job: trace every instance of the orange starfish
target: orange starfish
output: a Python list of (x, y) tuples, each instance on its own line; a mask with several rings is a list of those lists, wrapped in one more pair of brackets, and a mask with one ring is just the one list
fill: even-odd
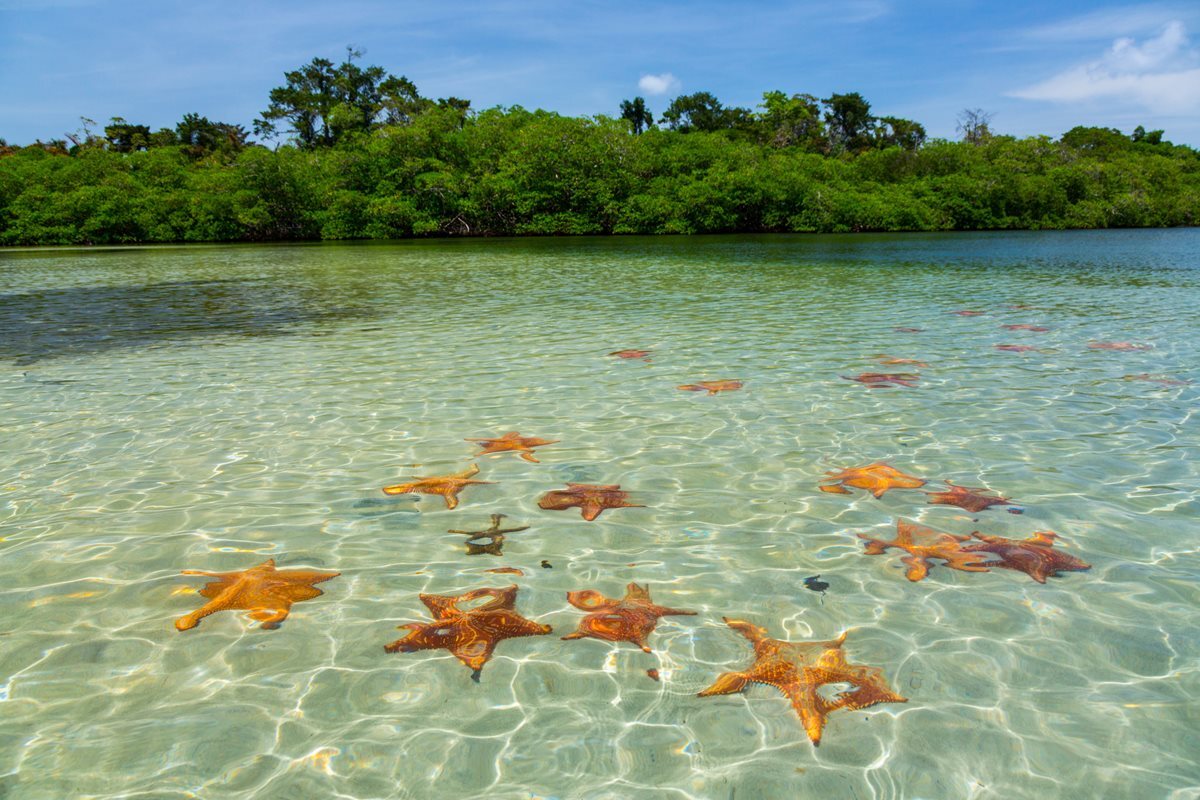
[(1021, 323), (1019, 324), (1005, 324), (1001, 326), (1004, 329), (1014, 331), (1047, 332), (1051, 328), (1025, 323)]
[(451, 475), (421, 478), (405, 483), (385, 487), (381, 490), (388, 495), (394, 495), (408, 493), (436, 494), (443, 496), (447, 509), (455, 509), (458, 504), (457, 496), (466, 486), (474, 484), (490, 484), (495, 482), (469, 480), (480, 471), (476, 465), (472, 464), (468, 469)]
[(993, 505), (1011, 504), (1008, 498), (980, 493), (990, 491), (985, 489), (973, 489), (956, 485), (947, 480), (945, 482), (949, 489), (943, 492), (926, 492), (930, 497), (929, 504), (953, 505), (972, 512), (980, 512)]
[(920, 379), (918, 375), (910, 373), (880, 373), (866, 372), (856, 376), (839, 376), (844, 379), (859, 382), (865, 384), (870, 388), (889, 388), (894, 385), (910, 387), (915, 387), (915, 382)]
[(200, 575), (216, 579), (199, 590), (199, 595), (211, 599), (202, 608), (176, 620), (175, 625), (181, 632), (196, 627), (203, 618), (222, 610), (250, 610), (249, 618), (260, 622), (263, 629), (275, 629), (289, 616), (291, 604), (321, 596), (323, 592), (312, 585), (337, 577), (341, 573), (303, 570), (276, 570), (274, 558), (257, 566), (243, 571), (219, 573), (196, 570), (183, 570), (183, 575)]
[(827, 493), (848, 494), (847, 486), (871, 491), (876, 498), (880, 498), (889, 490), (895, 488), (918, 488), (925, 485), (927, 481), (905, 474), (885, 463), (877, 462), (864, 467), (843, 469), (838, 472), (826, 472), (827, 477), (820, 480), (824, 485), (819, 486), (820, 490)]
[(705, 391), (709, 396), (725, 391), (738, 390), (744, 386), (744, 382), (736, 380), (723, 380), (719, 381), (704, 381), (693, 384), (680, 385), (677, 388), (681, 390), (697, 392)]
[(1022, 353), (1037, 350), (1034, 346), (1025, 345), (1003, 344), (994, 345), (995, 349), (1003, 351)]
[(1091, 349), (1122, 351), (1138, 351), (1150, 349), (1150, 345), (1121, 341), (1123, 342), (1092, 342), (1087, 346)]
[(641, 505), (628, 502), (629, 494), (621, 490), (619, 485), (600, 485), (569, 483), (566, 490), (553, 490), (545, 494), (538, 502), (539, 507), (546, 510), (563, 510), (573, 507), (580, 507), (583, 519), (589, 521), (595, 520), (604, 510), (627, 507), (645, 507)]
[(610, 599), (593, 590), (568, 592), (567, 599), (569, 603), (579, 609), (589, 612), (580, 623), (577, 631), (561, 638), (568, 640), (590, 637), (608, 641), (628, 641), (638, 646), (645, 652), (651, 652), (644, 639), (654, 631), (659, 618), (669, 615), (695, 615), (696, 612), (663, 607), (653, 604), (647, 588), (631, 582), (623, 599), (619, 601)]
[(864, 553), (868, 555), (882, 555), (889, 548), (895, 547), (909, 553), (900, 560), (909, 567), (905, 576), (911, 581), (918, 581), (926, 577), (932, 565), (928, 559), (936, 558), (944, 561), (946, 567), (969, 572), (988, 572), (987, 566), (978, 557), (962, 547), (962, 542), (967, 541), (972, 537), (939, 532), (931, 528), (900, 519), (896, 538), (891, 541), (876, 539), (866, 534), (856, 534), (866, 542)]
[(1016, 540), (976, 533), (972, 534), (983, 543), (966, 546), (963, 550), (972, 553), (990, 553), (999, 556), (1001, 560), (981, 562), (986, 566), (1010, 569), (1024, 572), (1040, 583), (1045, 584), (1047, 577), (1059, 577), (1059, 571), (1081, 571), (1090, 569), (1090, 565), (1071, 555), (1051, 549), (1058, 534), (1047, 531), (1041, 531), (1024, 540)]
[[(518, 586), (512, 585), (503, 589), (487, 588), (473, 590), (457, 596), (422, 594), (418, 597), (432, 612), (435, 621), (408, 623), (397, 627), (410, 631), (405, 636), (384, 646), (387, 653), (406, 652), (428, 649), (446, 649), (473, 671), (472, 679), (478, 682), (482, 667), (490, 658), (498, 642), (510, 638), (550, 634), (551, 627), (528, 620), (515, 611), (514, 607)], [(458, 606), (481, 597), (491, 597), (489, 601), (467, 610)]]
[(536, 437), (522, 436), (516, 431), (505, 434), (498, 438), (467, 438), (466, 441), (480, 442), (483, 448), (478, 455), (510, 451), (519, 452), (522, 459), (535, 463), (539, 463), (537, 459), (533, 456), (534, 448), (560, 442), (557, 440), (547, 440)]
[[(859, 710), (881, 703), (905, 703), (906, 699), (890, 689), (880, 668), (848, 663), (842, 651), (846, 633), (831, 641), (791, 642), (768, 638), (765, 629), (745, 621), (724, 618), (725, 623), (746, 637), (754, 646), (755, 660), (746, 671), (724, 673), (709, 687), (697, 695), (704, 697), (742, 692), (750, 682), (773, 686), (787, 696), (813, 744), (818, 747), (827, 716), (838, 709)], [(830, 697), (820, 692), (821, 687), (831, 684), (850, 684), (854, 691), (840, 691)]]
[(613, 352), (608, 355), (624, 359), (647, 359), (653, 352), (649, 350), (628, 349)]
[(498, 556), (502, 555), (502, 550), (505, 538), (505, 534), (527, 530), (530, 526), (523, 526), (510, 529), (500, 529), (501, 521), (507, 515), (501, 514), (491, 514), (491, 527), (485, 530), (478, 531), (448, 530), (448, 533), (469, 536), (465, 543), (468, 555), (489, 554)]

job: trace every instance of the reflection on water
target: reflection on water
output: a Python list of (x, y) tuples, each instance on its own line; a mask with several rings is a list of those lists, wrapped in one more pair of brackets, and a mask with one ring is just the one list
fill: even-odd
[[(1200, 515), (1198, 401), (1200, 236), (1195, 230), (1112, 233), (526, 240), (0, 252), (0, 720), (0, 797), (827, 798), (1189, 798), (1200, 781), (1197, 519)], [(787, 699), (768, 686), (702, 699), (694, 695), (750, 663), (747, 641), (721, 619), (746, 619), (779, 640), (831, 642), (846, 630), (845, 661), (879, 667), (888, 687), (908, 701), (831, 714), (815, 749)], [(418, 594), (451, 595), (518, 584), (517, 612), (554, 633), (500, 641), (478, 682), (446, 650), (384, 654), (401, 624), (430, 618)], [(244, 571), (273, 557), (280, 570), (341, 572), (272, 632), (231, 611), (180, 634), (172, 622), (203, 605), (202, 583), (179, 570)], [(584, 617), (566, 601), (569, 591), (620, 599), (634, 582), (663, 606), (698, 614), (658, 618), (645, 652), (628, 642), (562, 640)], [(1016, 560), (1036, 571), (935, 569), (909, 582), (901, 549), (868, 558), (863, 540), (894, 541), (898, 519), (993, 547), (980, 558)], [(538, 500), (571, 484), (619, 485), (632, 503), (585, 521), (578, 506), (550, 512)], [(383, 495), (381, 486), (465, 472), (475, 462), (481, 470), (452, 511), (438, 494)], [(1051, 577), (1015, 545), (1030, 540), (1092, 567)], [(549, 441), (534, 462), (466, 440), (498, 439), (511, 431)], [(881, 462), (912, 479), (875, 497), (881, 472), (826, 478)], [(902, 372), (920, 375), (884, 389), (838, 377)], [(507, 536), (496, 552), (470, 553), (491, 518)], [(733, 380), (738, 390), (681, 392), (675, 387)], [(1097, 349), (1090, 342), (1130, 342), (1150, 349)]]

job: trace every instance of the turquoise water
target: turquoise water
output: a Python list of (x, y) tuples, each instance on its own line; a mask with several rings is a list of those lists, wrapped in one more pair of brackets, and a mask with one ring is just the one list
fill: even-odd
[[(0, 797), (687, 798), (1195, 798), (1200, 796), (1200, 550), (1196, 544), (1200, 506), (1200, 384), (1168, 385), (1125, 376), (1200, 380), (1200, 234), (1198, 230), (1026, 234), (476, 241), (0, 252)], [(848, 629), (848, 660), (877, 667), (908, 702), (833, 713), (815, 749), (783, 695), (764, 685), (740, 695), (695, 698), (718, 674), (750, 664), (751, 647), (720, 618), (748, 618), (777, 638), (827, 640)], [(1046, 529), (1093, 568), (1038, 584), (1021, 572), (968, 573), (937, 567), (919, 584), (905, 580), (899, 552), (865, 557), (857, 532), (890, 538), (901, 516), (946, 531), (1022, 538)], [(385, 654), (399, 624), (429, 619), (417, 593), (452, 594), (517, 583), (517, 610), (555, 633), (501, 642), (478, 682), (446, 650)], [(271, 557), (281, 565), (342, 572), (273, 632), (227, 610), (180, 634), (172, 622), (205, 602), (184, 570), (240, 571)], [(661, 619), (645, 654), (629, 643), (560, 640), (582, 619), (564, 594), (590, 588), (618, 598), (629, 581), (648, 585), (655, 602), (700, 613)], [(1021, 514), (930, 505), (918, 490), (836, 496), (816, 490), (825, 471), (877, 461), (930, 480), (989, 487), (1012, 499)], [(646, 508), (615, 509), (588, 523), (575, 511), (540, 511), (537, 498), (570, 482), (619, 484)], [(475, 464), (490, 485), (468, 486), (451, 512), (436, 495), (383, 496), (379, 487)], [(539, 449), (537, 465), (463, 441), (513, 431), (562, 441)], [(459, 530), (483, 530), (498, 512), (512, 528), (500, 556), (467, 554)], [(917, 386), (874, 390), (839, 375), (918, 371)], [(707, 397), (675, 386), (720, 378), (745, 381), (744, 388)], [(925, 361), (929, 367), (880, 367), (879, 354)], [(1091, 341), (1148, 344), (1130, 352), (1089, 349)], [(653, 350), (650, 361), (609, 358), (625, 347)], [(1033, 344), (1035, 352), (999, 352), (995, 344)], [(1050, 327), (1044, 333), (1001, 329), (1021, 322)], [(820, 574), (826, 593), (806, 590), (802, 579)], [(507, 565), (525, 576), (484, 573)]]

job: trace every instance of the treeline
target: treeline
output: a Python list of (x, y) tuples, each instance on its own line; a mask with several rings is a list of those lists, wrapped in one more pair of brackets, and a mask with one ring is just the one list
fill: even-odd
[[(1165, 141), (1160, 131), (1076, 127), (1056, 140), (1046, 136), (1018, 139), (993, 133), (985, 112), (963, 112), (960, 141), (929, 140), (919, 122), (875, 115), (859, 93), (815, 96), (768, 91), (757, 109), (727, 107), (705, 92), (675, 98), (656, 121), (642, 98), (625, 101), (617, 117), (574, 118), (516, 107), (472, 111), (467, 100), (422, 98), (413, 83), (376, 67), (359, 67), (352, 53), (340, 66), (320, 58), (286, 75), (286, 84), (271, 91), (269, 107), (250, 130), (190, 113), (175, 127), (156, 130), (117, 117), (101, 130), (92, 123), (65, 139), (19, 147), (0, 144), (0, 245), (385, 238), (418, 236), (1016, 229), (1200, 225), (1200, 152)], [(251, 137), (287, 142), (273, 149), (251, 142)]]

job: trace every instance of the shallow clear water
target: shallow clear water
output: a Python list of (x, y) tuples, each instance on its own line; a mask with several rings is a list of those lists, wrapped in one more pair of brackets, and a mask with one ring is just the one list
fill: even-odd
[[(1200, 387), (1122, 379), (1136, 374), (1200, 380), (1200, 234), (1198, 230), (1048, 234), (417, 242), (383, 245), (165, 248), (0, 252), (0, 797), (693, 798), (1197, 798), (1200, 781), (1200, 547), (1200, 431), (1195, 414)], [(780, 639), (828, 639), (849, 628), (848, 660), (878, 666), (908, 702), (833, 714), (816, 749), (779, 691), (753, 685), (744, 696), (694, 697), (720, 673), (750, 663), (750, 645), (721, 622), (721, 616), (749, 618)], [(1039, 585), (1021, 572), (964, 573), (937, 566), (922, 583), (907, 582), (897, 551), (868, 558), (854, 533), (889, 536), (900, 516), (950, 531), (1024, 538), (1039, 529), (1059, 532), (1064, 550), (1094, 565)], [(478, 684), (446, 650), (386, 655), (397, 624), (429, 618), (417, 593), (450, 593), (518, 583), (517, 609), (555, 634), (502, 641)], [(225, 611), (180, 634), (172, 622), (204, 602), (182, 569), (243, 570), (273, 555), (280, 564), (341, 571), (274, 632)], [(648, 656), (629, 644), (560, 640), (581, 618), (564, 593), (589, 587), (617, 597), (629, 581), (647, 584), (656, 602), (700, 612), (660, 621)], [(1023, 515), (929, 505), (917, 490), (838, 496), (816, 491), (824, 471), (882, 460), (927, 479), (990, 487), (1014, 499)], [(647, 507), (606, 511), (597, 521), (537, 508), (538, 497), (568, 481), (621, 484)], [(474, 464), (493, 485), (468, 487), (452, 512), (435, 496), (383, 497), (380, 486)], [(515, 431), (559, 440), (530, 464), (511, 454), (481, 456), (465, 438)], [(503, 556), (469, 555), (451, 529), (484, 529), (494, 512), (530, 529), (507, 537)], [(877, 354), (926, 360), (917, 388), (871, 389), (838, 376), (912, 369), (878, 366)], [(675, 390), (678, 383), (725, 378), (745, 380), (744, 390), (708, 396)], [(1090, 341), (1137, 341), (1153, 349), (1124, 352), (1087, 349)], [(652, 348), (650, 362), (607, 357), (622, 348)], [(1050, 332), (1004, 331), (1003, 323), (1043, 323)], [(1003, 353), (994, 344), (1035, 344), (1039, 352)], [(830, 584), (824, 596), (802, 586), (816, 573)], [(497, 566), (522, 567), (525, 577), (483, 573)]]

